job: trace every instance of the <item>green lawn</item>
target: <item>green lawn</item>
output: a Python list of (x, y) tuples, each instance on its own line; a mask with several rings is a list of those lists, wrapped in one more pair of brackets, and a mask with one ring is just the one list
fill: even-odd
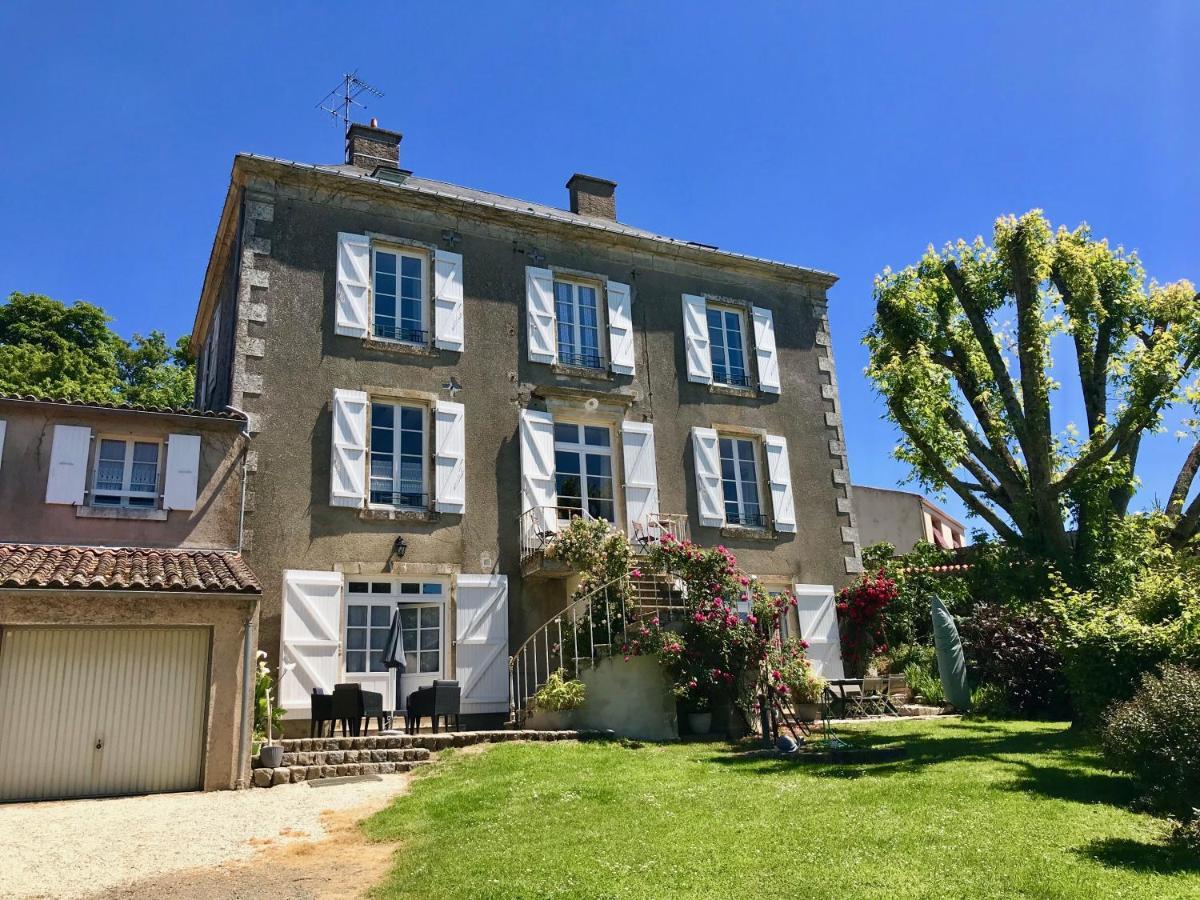
[(628, 748), (613, 743), (503, 744), (478, 755), (454, 755), (415, 782), (412, 792), (364, 824), (371, 838), (399, 842), (392, 873), (376, 892), (381, 897), (901, 897), (1200, 897), (1200, 860), (1188, 860), (1160, 846), (1161, 821), (1129, 811), (1130, 783), (1104, 770), (1097, 757), (1060, 723), (943, 721), (884, 724), (852, 737), (858, 744), (903, 744), (909, 755), (900, 762), (844, 767), (806, 765), (775, 759), (748, 759), (723, 746), (698, 744)]

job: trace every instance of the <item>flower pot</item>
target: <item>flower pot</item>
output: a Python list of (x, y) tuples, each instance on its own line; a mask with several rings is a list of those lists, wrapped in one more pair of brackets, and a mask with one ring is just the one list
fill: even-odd
[(281, 745), (266, 745), (261, 748), (259, 757), (262, 767), (267, 768), (277, 768), (281, 766), (284, 749)]
[(820, 718), (820, 708), (818, 704), (804, 702), (795, 704), (793, 708), (796, 716), (801, 721), (807, 723), (814, 722)]
[(533, 730), (552, 731), (570, 730), (574, 710), (544, 710), (534, 709), (527, 721), (527, 727)]
[(693, 734), (702, 735), (708, 734), (711, 730), (712, 726), (712, 713), (708, 711), (703, 712), (688, 712), (687, 718), (689, 729)]

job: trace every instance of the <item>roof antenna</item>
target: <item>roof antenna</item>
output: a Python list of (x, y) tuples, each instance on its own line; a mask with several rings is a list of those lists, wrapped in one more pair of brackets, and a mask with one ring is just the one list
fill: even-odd
[(317, 105), (319, 109), (330, 114), (335, 121), (340, 119), (343, 127), (344, 137), (348, 139), (351, 112), (353, 107), (367, 108), (366, 104), (357, 99), (365, 93), (381, 99), (384, 95), (383, 91), (367, 83), (358, 77), (356, 71), (344, 74), (340, 84), (330, 91)]

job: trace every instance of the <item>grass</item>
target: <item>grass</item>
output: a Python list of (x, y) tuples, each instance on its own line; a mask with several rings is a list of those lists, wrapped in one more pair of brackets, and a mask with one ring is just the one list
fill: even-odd
[(1200, 897), (1200, 859), (1187, 858), (1162, 846), (1163, 822), (1129, 810), (1132, 793), (1128, 780), (1104, 770), (1096, 754), (1062, 723), (945, 721), (891, 723), (847, 736), (859, 745), (903, 744), (909, 755), (899, 762), (840, 767), (740, 756), (731, 747), (691, 744), (628, 748), (612, 743), (503, 743), (482, 754), (452, 756), (414, 783), (412, 791), (364, 824), (369, 838), (400, 842), (389, 877), (374, 891), (378, 897), (1009, 897)]

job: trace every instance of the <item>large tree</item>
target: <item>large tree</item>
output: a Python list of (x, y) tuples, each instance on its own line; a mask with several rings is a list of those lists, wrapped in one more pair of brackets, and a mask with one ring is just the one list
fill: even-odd
[[(1180, 400), (1200, 360), (1200, 297), (1186, 280), (1164, 286), (1148, 280), (1137, 255), (1093, 237), (1087, 225), (1055, 231), (1040, 210), (996, 220), (991, 246), (981, 238), (929, 250), (917, 264), (876, 277), (876, 318), (865, 339), (871, 355), (868, 372), (903, 438), (895, 453), (928, 488), (952, 490), (1002, 538), (1056, 563), (1067, 576), (1084, 582), (1116, 519), (1125, 516), (1136, 485), (1136, 465), (1142, 438), (1159, 425), (1165, 407)], [(1195, 504), (1189, 533), (1182, 505), (1200, 461), (1200, 445), (1192, 452), (1169, 512), (1177, 522), (1177, 540), (1186, 540), (1200, 523), (1200, 504)], [(1076, 381), (1083, 421), (1055, 429), (1051, 406), (1067, 381)]]
[(107, 403), (121, 401), (150, 406), (187, 406), (193, 402), (194, 371), (188, 353), (188, 337), (180, 338), (172, 349), (161, 331), (153, 331), (147, 336), (136, 334), (128, 343), (109, 328), (110, 319), (101, 308), (79, 300), (70, 306), (39, 294), (13, 293), (0, 306), (0, 392)]

